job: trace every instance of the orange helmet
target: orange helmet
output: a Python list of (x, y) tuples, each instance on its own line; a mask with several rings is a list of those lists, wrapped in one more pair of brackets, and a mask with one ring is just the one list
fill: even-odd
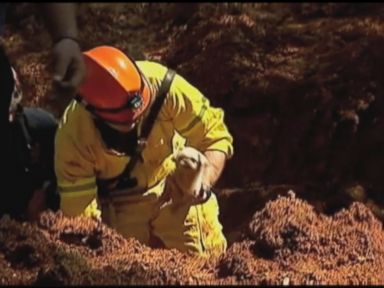
[(148, 106), (150, 101), (150, 92), (147, 81), (133, 60), (116, 48), (108, 46), (100, 46), (83, 53), (87, 71), (85, 79), (79, 90), (79, 94), (75, 99), (83, 104), (89, 111), (106, 121), (114, 123), (130, 123), (135, 121), (145, 110)]

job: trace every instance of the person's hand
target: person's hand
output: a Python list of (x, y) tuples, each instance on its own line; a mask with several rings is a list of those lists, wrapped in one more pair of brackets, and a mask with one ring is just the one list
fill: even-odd
[(165, 187), (165, 195), (163, 196), (166, 201), (172, 198), (172, 202), (178, 204), (184, 204), (195, 205), (205, 203), (211, 196), (212, 192), (211, 188), (203, 183), (201, 183), (200, 188), (196, 190), (190, 191), (186, 191), (185, 188), (179, 186), (179, 180), (175, 174), (172, 174), (167, 177)]
[(85, 66), (82, 54), (78, 43), (76, 40), (69, 38), (64, 38), (54, 44), (53, 51), (53, 90), (52, 100), (60, 102), (64, 101), (68, 101), (75, 96), (77, 89), (83, 81), (85, 74)]
[(201, 188), (195, 193), (193, 198), (191, 202), (195, 205), (198, 204), (202, 204), (209, 200), (209, 199), (211, 196), (212, 192), (211, 187), (207, 185), (204, 183), (202, 183)]

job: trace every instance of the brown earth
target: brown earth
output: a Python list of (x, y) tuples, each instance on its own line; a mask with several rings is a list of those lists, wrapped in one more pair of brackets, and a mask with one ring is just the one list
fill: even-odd
[(295, 197), (292, 191), (285, 196), (268, 203), (263, 209), (255, 213), (244, 236), (244, 240), (234, 243), (225, 255), (217, 258), (206, 259), (188, 256), (175, 250), (152, 249), (131, 238), (127, 240), (111, 229), (91, 219), (83, 218), (68, 219), (61, 214), (44, 213), (36, 224), (25, 223), (21, 224), (5, 217), (0, 222), (0, 284), (23, 285), (28, 284), (51, 285), (134, 284), (172, 285), (199, 284), (268, 284), (272, 285), (323, 284), (382, 284), (384, 280), (384, 236), (382, 225), (364, 205), (356, 202), (347, 209), (342, 210), (331, 217), (318, 214), (311, 205)]
[[(226, 122), (235, 139), (235, 154), (226, 168), (218, 189), (222, 222), (231, 246), (226, 254), (217, 259), (196, 259), (173, 251), (150, 249), (131, 239), (126, 240), (105, 226), (88, 219), (69, 219), (46, 212), (36, 224), (19, 223), (4, 217), (0, 222), (0, 282), (4, 284), (206, 284), (383, 284), (384, 236), (380, 220), (384, 219), (383, 198), (384, 179), (381, 174), (384, 168), (383, 99), (384, 5), (380, 3), (368, 4), (329, 3), (319, 4), (296, 3), (164, 4), (108, 4), (80, 4), (79, 22), (83, 49), (101, 44), (115, 45), (139, 60), (143, 58), (160, 61), (175, 69), (198, 87), (212, 102), (226, 111)], [(65, 103), (50, 103), (49, 54), (50, 41), (32, 4), (18, 4), (11, 7), (4, 42), (9, 55), (20, 74), (27, 104), (46, 107), (59, 116)]]

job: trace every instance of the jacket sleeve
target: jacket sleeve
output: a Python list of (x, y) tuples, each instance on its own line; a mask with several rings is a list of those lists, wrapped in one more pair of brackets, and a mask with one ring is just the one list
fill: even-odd
[(81, 215), (85, 216), (100, 217), (100, 212), (97, 207), (96, 196), (97, 192), (96, 181), (94, 170), (94, 166), (87, 156), (87, 150), (82, 151), (72, 138), (67, 134), (59, 129), (56, 135), (55, 144), (55, 171), (61, 200), (60, 203), (60, 208), (66, 216), (76, 216)]
[(224, 122), (224, 111), (219, 108), (215, 108), (211, 106), (209, 100), (203, 96), (201, 92), (190, 84), (180, 75), (176, 75), (173, 82), (164, 104), (164, 115), (172, 121), (176, 130), (187, 140), (186, 145), (191, 146), (203, 152), (210, 150), (216, 150), (224, 152), (229, 159), (233, 154), (233, 139)]

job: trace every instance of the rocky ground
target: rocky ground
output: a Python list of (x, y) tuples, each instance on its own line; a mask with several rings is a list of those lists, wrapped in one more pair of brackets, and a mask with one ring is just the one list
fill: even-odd
[[(169, 284), (352, 284), (383, 284), (384, 236), (381, 222), (384, 218), (383, 201), (384, 135), (383, 70), (384, 58), (381, 52), (384, 47), (384, 5), (380, 3), (368, 4), (328, 3), (322, 4), (232, 3), (209, 4), (181, 3), (106, 4), (80, 4), (79, 22), (83, 49), (102, 44), (115, 45), (138, 59), (150, 59), (162, 62), (175, 69), (198, 87), (212, 102), (226, 111), (226, 121), (235, 139), (235, 156), (230, 160), (218, 187), (222, 223), (231, 245), (226, 255), (216, 259), (192, 258), (174, 251), (150, 249), (131, 239), (126, 240), (105, 226), (88, 219), (67, 219), (59, 214), (45, 213), (37, 223), (19, 223), (4, 217), (0, 222), (0, 280), (2, 284)], [(59, 116), (65, 103), (52, 105), (50, 101), (49, 54), (50, 41), (42, 25), (37, 9), (30, 4), (18, 4), (11, 7), (4, 44), (21, 77), (27, 104), (45, 107)]]

